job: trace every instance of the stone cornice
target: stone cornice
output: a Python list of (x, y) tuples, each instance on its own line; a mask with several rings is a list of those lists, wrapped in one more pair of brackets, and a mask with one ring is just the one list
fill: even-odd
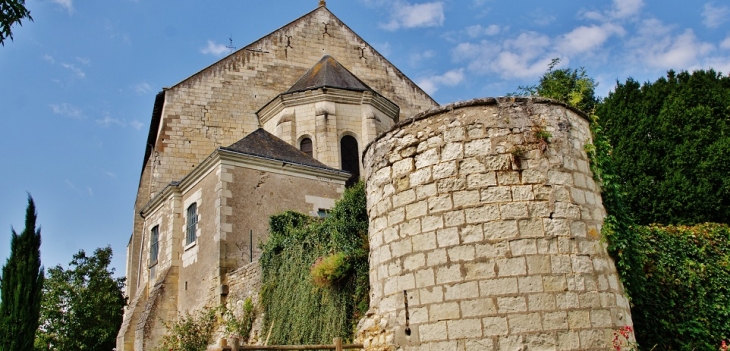
[(359, 105), (363, 104), (370, 105), (382, 112), (395, 121), (397, 120), (400, 109), (396, 104), (379, 94), (369, 91), (355, 91), (325, 87), (307, 91), (282, 94), (276, 97), (256, 112), (261, 125), (263, 125), (279, 114), (283, 110), (288, 107), (305, 105), (323, 101), (354, 105)]

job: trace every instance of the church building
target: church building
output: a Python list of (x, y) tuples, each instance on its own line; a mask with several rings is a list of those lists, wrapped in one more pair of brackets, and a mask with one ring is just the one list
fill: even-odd
[(128, 243), (126, 265), (128, 305), (117, 339), (117, 351), (152, 350), (166, 330), (163, 321), (172, 321), (182, 314), (223, 303), (251, 278), (239, 272), (259, 259), (258, 243), (267, 239), (269, 216), (289, 209), (322, 217), (341, 196), (345, 186), (359, 179), (362, 172), (361, 155), (365, 146), (401, 119), (438, 106), (434, 100), (340, 20), (321, 1), (319, 7), (158, 94), (155, 99), (136, 200), (133, 232)]

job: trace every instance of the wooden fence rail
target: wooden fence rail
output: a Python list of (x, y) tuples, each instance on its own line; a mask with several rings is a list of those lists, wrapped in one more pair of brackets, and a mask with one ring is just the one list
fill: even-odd
[[(351, 349), (362, 349), (364, 348), (363, 344), (342, 344), (342, 338), (335, 338), (332, 345), (326, 345), (273, 345), (269, 346), (261, 345), (247, 345), (237, 346), (235, 350), (255, 350), (259, 351), (278, 350), (334, 350), (339, 351)], [(225, 346), (222, 351), (227, 351), (234, 350), (230, 346)]]

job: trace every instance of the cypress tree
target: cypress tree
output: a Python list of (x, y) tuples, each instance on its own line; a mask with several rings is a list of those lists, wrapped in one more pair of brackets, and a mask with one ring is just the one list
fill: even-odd
[(25, 229), (18, 235), (12, 228), (11, 251), (10, 256), (2, 270), (0, 281), (0, 351), (25, 351), (32, 350), (36, 331), (39, 325), (39, 316), (44, 272), (41, 266), (40, 255), (41, 234), (40, 229), (36, 229), (36, 220), (37, 216), (33, 200), (29, 195), (25, 221)]

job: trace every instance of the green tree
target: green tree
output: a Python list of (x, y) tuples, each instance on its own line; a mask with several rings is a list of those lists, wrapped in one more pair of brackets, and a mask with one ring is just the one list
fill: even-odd
[(122, 291), (125, 278), (113, 278), (114, 269), (109, 267), (112, 256), (112, 249), (108, 247), (95, 249), (93, 256), (87, 256), (83, 250), (74, 255), (67, 270), (59, 265), (48, 270), (48, 277), (45, 284), (41, 312), (41, 324), (36, 337), (36, 349), (52, 349), (58, 351), (108, 351), (115, 347), (117, 333), (122, 323), (123, 311), (126, 301)]
[(32, 341), (39, 324), (39, 313), (44, 275), (40, 257), (41, 234), (40, 229), (36, 229), (36, 221), (37, 215), (33, 199), (29, 195), (25, 221), (25, 227), (19, 236), (12, 228), (11, 251), (10, 256), (2, 270), (2, 277), (0, 281), (0, 351), (24, 351), (31, 350), (33, 345)]
[(0, 10), (2, 11), (2, 15), (0, 18), (0, 44), (4, 45), (5, 39), (9, 38), (13, 41), (12, 29), (11, 27), (16, 23), (22, 26), (22, 20), (26, 18), (32, 21), (32, 17), (30, 16), (30, 12), (25, 6), (25, 0), (0, 0)]
[(554, 58), (548, 67), (548, 71), (539, 79), (539, 84), (530, 86), (520, 86), (514, 95), (533, 96), (537, 96), (549, 98), (564, 102), (581, 110), (587, 113), (591, 113), (598, 102), (598, 100), (595, 95), (595, 88), (597, 84), (592, 78), (588, 76), (584, 68), (574, 69), (567, 68), (559, 69), (554, 69), (560, 64), (560, 58)]
[(730, 121), (730, 78), (712, 70), (699, 70), (691, 73), (669, 71), (666, 78), (660, 78), (656, 82), (640, 84), (632, 79), (619, 83), (598, 108), (596, 113), (601, 116), (600, 124), (613, 145), (617, 176), (629, 210), (639, 224), (692, 224), (706, 222), (728, 223), (730, 216)]

